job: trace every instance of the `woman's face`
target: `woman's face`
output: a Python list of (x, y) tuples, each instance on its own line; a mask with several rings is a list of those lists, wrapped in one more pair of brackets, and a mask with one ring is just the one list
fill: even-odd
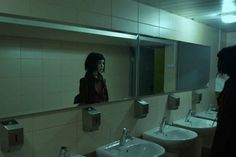
[(103, 60), (99, 60), (97, 66), (98, 72), (100, 73), (104, 72), (104, 68), (105, 64), (104, 66), (105, 61)]

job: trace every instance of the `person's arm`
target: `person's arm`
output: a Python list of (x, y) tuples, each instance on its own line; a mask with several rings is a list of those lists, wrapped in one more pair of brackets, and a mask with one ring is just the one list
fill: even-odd
[(104, 94), (105, 100), (107, 102), (109, 100), (108, 89), (107, 91), (106, 81), (107, 80), (103, 79), (103, 85), (104, 87), (103, 88), (104, 92), (103, 90)]
[(86, 82), (85, 78), (81, 78), (83, 79), (80, 79), (80, 86), (79, 91), (80, 95), (79, 98), (79, 103), (82, 104), (80, 105), (87, 104), (88, 100), (88, 86)]

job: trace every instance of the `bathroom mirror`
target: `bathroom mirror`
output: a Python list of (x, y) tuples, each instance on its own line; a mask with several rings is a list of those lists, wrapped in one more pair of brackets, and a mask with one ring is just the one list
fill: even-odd
[(206, 88), (207, 87), (209, 83), (210, 65), (210, 47), (202, 45), (195, 44), (183, 42), (178, 42), (177, 51), (178, 49), (177, 58), (177, 80), (176, 89), (181, 91), (182, 90), (190, 90), (202, 88)]
[(198, 89), (207, 87), (209, 81), (210, 63), (210, 47), (208, 46), (201, 45), (183, 42), (174, 41), (154, 38), (148, 37), (140, 36), (139, 41), (139, 52), (138, 81), (138, 95), (140, 96), (157, 94), (173, 92), (178, 91), (182, 91)]
[(6, 20), (6, 22), (0, 21), (0, 69), (1, 73), (0, 80), (0, 97), (1, 103), (0, 118), (9, 117), (19, 115), (49, 111), (78, 106), (77, 104), (73, 104), (74, 97), (79, 91), (79, 79), (84, 76), (85, 72), (84, 67), (84, 63), (87, 56), (90, 52), (95, 51), (103, 53), (106, 59), (106, 69), (103, 75), (106, 80), (109, 94), (109, 101), (115, 101), (129, 98), (134, 96), (132, 81), (134, 79), (132, 75), (134, 70), (135, 58), (134, 58), (137, 45), (137, 35), (86, 28), (77, 26), (39, 21), (34, 21), (25, 19), (23, 20), (4, 19), (0, 18), (0, 20)]
[(176, 42), (174, 41), (155, 38), (140, 36), (139, 41), (139, 60), (139, 64), (138, 71), (139, 75), (138, 80), (138, 96), (157, 94), (172, 92), (176, 90)]
[[(0, 97), (1, 103), (0, 118), (4, 118), (14, 116), (55, 110), (78, 106), (73, 104), (74, 96), (78, 94), (79, 88), (79, 79), (84, 76), (85, 72), (84, 67), (84, 62), (88, 54), (92, 51), (97, 51), (103, 53), (106, 59), (106, 70), (103, 75), (106, 80), (109, 94), (109, 101), (115, 101), (140, 96), (166, 93), (183, 90), (192, 90), (192, 88), (202, 88), (207, 82), (209, 73), (205, 70), (201, 84), (194, 84), (195, 86), (182, 87), (178, 85), (185, 73), (181, 65), (183, 57), (188, 58), (185, 53), (177, 53), (183, 50), (185, 45), (176, 41), (149, 37), (117, 32), (87, 28), (71, 25), (26, 19), (16, 19), (0, 17), (0, 69), (1, 73), (0, 80)], [(204, 50), (208, 51), (210, 48), (197, 49), (202, 45), (187, 44), (187, 53), (194, 53), (191, 57)], [(207, 62), (203, 67), (208, 67), (209, 55), (204, 56)], [(189, 71), (196, 69), (197, 64), (193, 67), (189, 65)], [(192, 63), (186, 62), (184, 66)]]

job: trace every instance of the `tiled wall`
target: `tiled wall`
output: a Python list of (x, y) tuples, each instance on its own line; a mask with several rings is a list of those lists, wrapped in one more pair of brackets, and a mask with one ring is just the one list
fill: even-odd
[[(133, 115), (133, 102), (132, 100), (97, 106), (95, 108), (101, 112), (101, 125), (98, 131), (88, 132), (84, 132), (82, 129), (82, 118), (81, 109), (75, 108), (59, 111), (37, 114), (29, 116), (25, 116), (17, 118), (18, 122), (24, 126), (25, 143), (22, 149), (19, 151), (11, 153), (0, 153), (0, 157), (48, 157), (57, 156), (60, 146), (65, 145), (70, 149), (71, 154), (86, 154), (95, 150), (100, 145), (119, 139), (123, 127), (127, 127), (130, 131), (131, 135), (137, 136), (141, 136), (142, 132), (157, 126), (159, 126), (161, 120), (164, 114), (168, 112), (168, 115), (171, 121), (184, 117), (185, 115), (191, 107), (191, 100), (192, 92), (184, 92), (180, 93), (176, 93), (176, 97), (180, 97), (180, 105), (178, 110), (166, 111), (166, 103), (167, 95), (152, 97), (147, 97), (142, 99), (148, 102), (150, 106), (149, 113), (145, 119), (136, 119)], [(196, 105), (197, 111), (207, 110), (207, 104), (212, 101), (206, 95), (210, 94), (210, 90), (200, 90), (203, 95), (203, 99), (201, 103)]]
[[(79, 79), (85, 75), (84, 64), (88, 52), (95, 51), (103, 53), (106, 59), (106, 71), (104, 75), (107, 81), (110, 100), (115, 100), (129, 96), (129, 61), (129, 48), (125, 46), (111, 45), (100, 45), (92, 43), (78, 43), (37, 39), (27, 38), (0, 37), (0, 89), (0, 96), (1, 104), (0, 117), (8, 117), (14, 115), (20, 115), (26, 113), (40, 112), (54, 109), (65, 108), (74, 106), (73, 101), (75, 96), (79, 90)], [(117, 80), (117, 73), (123, 74)]]
[[(10, 1), (0, 0), (0, 12), (10, 14), (75, 23), (95, 27), (144, 34), (156, 37), (192, 42), (211, 46), (211, 58), (210, 89), (200, 90), (203, 94), (203, 101), (196, 106), (197, 112), (206, 109), (208, 104), (215, 102), (214, 92), (212, 92), (216, 70), (216, 64), (215, 57), (218, 50), (218, 30), (172, 14), (163, 10), (144, 5), (130, 0), (59, 0), (43, 0), (39, 1), (35, 0), (12, 0)], [(150, 103), (150, 112), (146, 118), (140, 120), (133, 118), (133, 110), (132, 105), (133, 101), (124, 101), (98, 106), (96, 109), (102, 112), (102, 124), (99, 131), (91, 132), (82, 132), (81, 109), (75, 108), (17, 117), (15, 118), (24, 126), (25, 142), (23, 148), (19, 151), (11, 153), (4, 153), (0, 152), (0, 157), (53, 157), (58, 155), (59, 148), (62, 144), (68, 146), (72, 154), (78, 153), (85, 154), (95, 150), (97, 146), (104, 144), (120, 137), (121, 129), (126, 126), (131, 131), (132, 135), (140, 136), (143, 131), (159, 125), (162, 117), (165, 111), (165, 107), (167, 95), (148, 97), (143, 99)], [(11, 96), (19, 92), (22, 85), (20, 82), (21, 75), (27, 76), (26, 81), (34, 85), (43, 80), (39, 79), (28, 79), (28, 77), (35, 77), (39, 73), (35, 70), (42, 70), (42, 60), (38, 59), (44, 55), (41, 52), (41, 44), (46, 45), (48, 51), (44, 51), (47, 57), (53, 59), (54, 53), (58, 53), (58, 44), (35, 42), (31, 43), (27, 42), (23, 42), (21, 47), (15, 40), (8, 42), (3, 42), (2, 39), (0, 44), (6, 45), (8, 53), (0, 53), (0, 58), (2, 62), (0, 69), (8, 79), (1, 78), (1, 86), (0, 90), (4, 95), (4, 90), (8, 90), (12, 94), (0, 99), (10, 103), (3, 107), (1, 106), (1, 112), (9, 105), (16, 103), (20, 99)], [(184, 116), (191, 105), (191, 99), (192, 94), (190, 91), (176, 94), (181, 97), (181, 105), (179, 110), (169, 112), (172, 120), (180, 118)], [(75, 59), (68, 58), (71, 64), (66, 68), (70, 69), (69, 74), (74, 75), (75, 70), (73, 66), (80, 66), (86, 55), (84, 54)], [(45, 61), (43, 64), (52, 68), (45, 71), (48, 75), (53, 74), (58, 74), (57, 69), (52, 70), (56, 65), (61, 66), (56, 59), (51, 62)], [(24, 104), (45, 101), (38, 96), (33, 89), (32, 98), (27, 100)], [(66, 57), (75, 55), (73, 45), (67, 53)], [(59, 101), (50, 96), (45, 100), (54, 102)], [(32, 93), (32, 88), (24, 88), (25, 93)], [(56, 86), (57, 80), (53, 84), (49, 83), (51, 90), (56, 90), (51, 86)], [(13, 88), (9, 89), (3, 85), (11, 83)], [(21, 104), (15, 106), (10, 110), (18, 110)], [(35, 86), (39, 91), (44, 89), (40, 86)], [(78, 87), (70, 85), (74, 90), (69, 92), (73, 92)], [(20, 49), (24, 49), (24, 53), (20, 54)], [(38, 110), (42, 110), (43, 106), (38, 106)], [(68, 99), (65, 95), (60, 99)], [(19, 67), (26, 67), (20, 71)], [(35, 53), (30, 53), (33, 48)], [(60, 52), (60, 57), (65, 54)], [(68, 104), (61, 103), (67, 107)], [(24, 59), (19, 59), (24, 55)], [(8, 69), (3, 68), (7, 65)], [(78, 63), (79, 59), (82, 62)], [(69, 62), (64, 62), (65, 65)], [(1, 49), (2, 52), (6, 51)]]
[(229, 46), (236, 45), (236, 41), (235, 43), (236, 37), (236, 32), (229, 32), (231, 33), (227, 33), (226, 37), (226, 41), (227, 41), (225, 46)]

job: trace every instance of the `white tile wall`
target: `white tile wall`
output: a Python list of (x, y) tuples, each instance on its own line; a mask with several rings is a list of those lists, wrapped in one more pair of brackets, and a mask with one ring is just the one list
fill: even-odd
[[(87, 53), (93, 48), (88, 48), (88, 45), (82, 45), (79, 51), (75, 45), (49, 41), (41, 42), (25, 40), (19, 41), (19, 39), (6, 39), (4, 38), (0, 40), (0, 95), (1, 105), (0, 114), (4, 116), (6, 112), (16, 113), (20, 114), (26, 109), (41, 111), (48, 107), (47, 104), (67, 106), (65, 105), (71, 105), (69, 101), (75, 89), (69, 90), (65, 85), (72, 86), (71, 81), (78, 85), (77, 79), (83, 75), (82, 72), (75, 77), (67, 77), (73, 73), (62, 76), (62, 70), (72, 66), (67, 64), (74, 56), (79, 61), (78, 66), (82, 66)], [(4, 154), (0, 150), (0, 157), (48, 157), (57, 156), (60, 145), (67, 145), (71, 151), (71, 155), (79, 153), (85, 154), (95, 150), (97, 146), (104, 144), (119, 138), (122, 127), (128, 127), (131, 131), (133, 135), (140, 136), (143, 131), (159, 125), (162, 117), (165, 111), (166, 95), (144, 98), (150, 105), (150, 112), (146, 118), (140, 120), (133, 118), (133, 112), (132, 101), (124, 101), (102, 106), (98, 106), (97, 109), (102, 112), (102, 125), (98, 131), (88, 133), (82, 131), (81, 111), (76, 108), (74, 109), (32, 115), (16, 118), (24, 126), (25, 132), (25, 143), (22, 150), (16, 152)], [(124, 19), (129, 23), (139, 21), (143, 23), (139, 26), (139, 33), (171, 39), (177, 39), (199, 43), (206, 43), (211, 45), (214, 51), (216, 50), (218, 39), (216, 35), (218, 31), (187, 20), (195, 29), (186, 31), (182, 25), (186, 19), (181, 19), (174, 15), (164, 11), (160, 10), (160, 23), (151, 23), (153, 17), (146, 14), (147, 6), (142, 6), (140, 9), (141, 13), (138, 13), (138, 3), (130, 0), (123, 0), (119, 1), (115, 0), (103, 0), (101, 4), (97, 1), (88, 0), (86, 4), (83, 0), (43, 0), (39, 1), (35, 0), (23, 0), (19, 1), (15, 0), (8, 1), (0, 0), (0, 12), (14, 14), (36, 17), (53, 20), (57, 20), (104, 28), (129, 31), (129, 28), (124, 27), (124, 21), (115, 23), (111, 21), (112, 17)], [(191, 100), (191, 92), (185, 92), (176, 94), (181, 97), (181, 105), (179, 110), (171, 111), (171, 118), (174, 119), (183, 117), (190, 106)], [(203, 100), (197, 107), (198, 111), (205, 109), (208, 103), (215, 101), (214, 92), (206, 89), (201, 91), (204, 93)], [(44, 91), (46, 85), (51, 86), (51, 91), (40, 93), (42, 87)], [(31, 85), (24, 88), (21, 85), (28, 81)], [(229, 36), (230, 45), (234, 38)], [(52, 78), (55, 78), (55, 84), (47, 83), (52, 82)], [(37, 91), (29, 95), (25, 95), (31, 91)], [(56, 86), (62, 80), (63, 85)], [(63, 45), (71, 47), (62, 49)], [(156, 9), (151, 9), (150, 12), (154, 13)], [(108, 71), (107, 76), (112, 75), (107, 68)], [(213, 51), (212, 58), (217, 53)], [(216, 75), (212, 73), (211, 80)], [(4, 96), (6, 89), (8, 96)], [(101, 8), (100, 5), (105, 5), (105, 8)], [(110, 52), (105, 52), (108, 57)], [(67, 61), (62, 63), (65, 57)], [(71, 53), (64, 53), (68, 50)], [(76, 50), (81, 55), (77, 55)], [(54, 91), (54, 87), (59, 91)], [(154, 25), (159, 27), (150, 27)], [(41, 81), (43, 85), (40, 88)], [(32, 103), (35, 106), (31, 108)], [(109, 6), (111, 2), (111, 9)]]
[(134, 1), (130, 0), (122, 0), (116, 1), (118, 0), (112, 0), (112, 16), (126, 19), (127, 20), (138, 21), (138, 3)]
[(151, 36), (156, 37), (160, 37), (160, 27), (155, 26), (141, 23), (139, 23), (139, 33), (142, 34)]
[[(167, 95), (162, 96), (142, 98), (150, 104), (149, 114), (143, 119), (137, 119), (133, 117), (133, 101), (126, 101), (108, 104), (110, 105), (97, 106), (96, 109), (102, 113), (102, 118), (101, 125), (98, 131), (90, 132), (84, 132), (82, 129), (82, 117), (81, 110), (77, 109), (78, 108), (61, 111), (57, 111), (24, 117), (17, 119), (24, 127), (25, 131), (25, 140), (26, 142), (22, 150), (12, 153), (12, 157), (17, 157), (20, 155), (24, 155), (24, 157), (33, 157), (31, 156), (37, 157), (44, 156), (48, 157), (57, 155), (60, 146), (64, 145), (68, 146), (72, 154), (78, 154), (76, 153), (85, 154), (93, 151), (100, 145), (119, 139), (123, 127), (127, 127), (130, 131), (132, 135), (139, 136), (145, 131), (159, 125), (163, 116), (166, 111), (166, 103)], [(191, 105), (191, 91), (176, 94), (181, 100), (179, 109), (171, 111), (169, 115), (171, 120), (173, 120), (184, 117)], [(202, 102), (196, 107), (200, 111), (207, 108), (205, 104), (210, 102), (207, 97), (209, 91), (205, 90), (200, 91), (204, 93)], [(5, 157), (5, 155), (0, 153), (0, 157)]]
[(104, 15), (111, 16), (111, 6), (112, 8), (111, 1), (113, 0), (87, 0), (82, 2), (85, 3), (86, 10), (90, 12), (94, 12), (98, 14), (102, 14)]
[(128, 21), (124, 19), (115, 17), (112, 17), (112, 29), (116, 31), (121, 31), (131, 33), (138, 33), (138, 26), (137, 22), (132, 21)]
[(29, 5), (30, 0), (20, 0), (22, 1), (14, 0), (9, 1), (1, 0), (0, 1), (0, 5), (1, 3), (0, 8), (1, 12), (20, 15), (24, 15), (25, 16), (30, 14)]
[[(35, 112), (61, 108), (65, 108), (69, 106), (73, 106), (73, 100), (79, 89), (79, 79), (85, 75), (84, 62), (88, 53), (95, 50), (103, 53), (107, 59), (106, 68), (106, 72), (104, 76), (107, 80), (108, 88), (110, 95), (110, 100), (117, 99), (128, 96), (129, 88), (129, 52), (129, 48), (124, 46), (105, 45), (66, 42), (45, 40), (39, 40), (27, 38), (13, 38), (5, 39), (1, 39), (2, 43), (0, 46), (0, 69), (1, 73), (0, 78), (1, 82), (0, 95), (2, 105), (4, 109), (0, 111), (1, 115), (6, 115), (7, 111), (10, 115)], [(117, 73), (122, 73), (122, 77), (117, 80)]]
[(143, 4), (139, 4), (139, 22), (142, 23), (143, 23), (156, 26), (160, 26), (160, 9), (149, 6)]
[(226, 42), (227, 40), (226, 46), (231, 46), (236, 44), (235, 39), (236, 41), (236, 32), (230, 32), (232, 33), (227, 33), (226, 38)]

